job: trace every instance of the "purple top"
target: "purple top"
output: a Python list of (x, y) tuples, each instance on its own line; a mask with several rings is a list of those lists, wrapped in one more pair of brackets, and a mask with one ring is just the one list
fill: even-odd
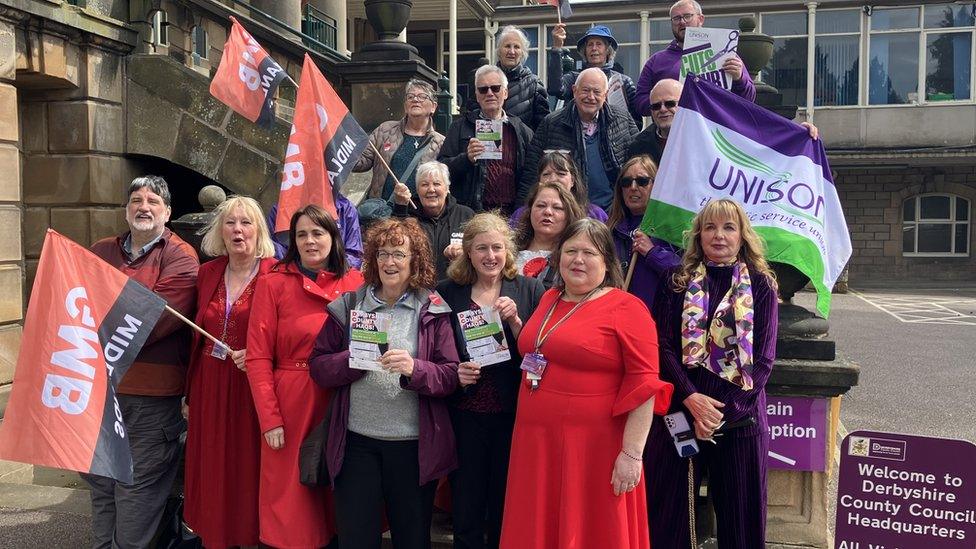
[[(753, 389), (745, 392), (738, 386), (701, 367), (688, 370), (681, 362), (681, 318), (685, 292), (675, 292), (663, 287), (656, 301), (654, 318), (657, 324), (661, 362), (661, 379), (674, 384), (674, 395), (669, 413), (684, 408), (683, 402), (691, 393), (698, 392), (725, 403), (725, 407), (721, 409), (725, 421), (731, 423), (751, 415), (756, 418), (758, 433), (767, 429), (765, 388), (775, 359), (778, 318), (778, 304), (776, 290), (770, 286), (768, 278), (753, 273), (751, 278), (754, 303), (753, 373)], [(733, 266), (707, 266), (706, 271), (707, 290), (710, 296), (724, 296), (731, 286)], [(706, 323), (710, 321), (721, 300), (721, 297), (709, 300), (709, 308)], [(671, 270), (665, 275), (670, 277)]]
[[(642, 115), (647, 116), (651, 115), (649, 94), (654, 85), (660, 80), (668, 78), (678, 80), (680, 71), (680, 63), (683, 47), (673, 40), (666, 49), (653, 54), (647, 61), (642, 70), (636, 86), (637, 92), (635, 99), (636, 110)], [(756, 90), (752, 80), (745, 67), (741, 79), (733, 82), (731, 91), (736, 94), (750, 101), (755, 101), (756, 95)]]
[[(457, 467), (455, 440), (445, 397), (454, 393), (458, 382), (457, 372), (458, 358), (450, 316), (450, 310), (439, 295), (429, 290), (418, 290), (416, 294), (423, 304), (419, 315), (418, 342), (413, 374), (409, 377), (400, 376), (400, 385), (403, 389), (414, 390), (419, 396), (419, 437), (418, 442), (419, 484), (422, 485), (446, 475)], [(309, 360), (309, 369), (312, 379), (321, 387), (334, 390), (326, 453), (329, 474), (333, 483), (341, 469), (344, 457), (350, 404), (350, 385), (365, 375), (366, 371), (349, 368), (348, 317), (349, 311), (355, 304), (361, 302), (366, 289), (365, 285), (356, 291), (347, 293), (329, 305), (329, 316), (317, 338)]]
[[(361, 231), (357, 209), (349, 200), (342, 195), (338, 195), (336, 203), (338, 217), (337, 224), (342, 235), (346, 258), (349, 266), (358, 269), (362, 267), (363, 244), (361, 237)], [(278, 260), (283, 258), (287, 250), (287, 232), (275, 236), (274, 231), (278, 210), (277, 202), (270, 209), (267, 218), (269, 229), (272, 234), (272, 243), (275, 249), (275, 256)]]
[[(651, 237), (654, 246), (644, 257), (638, 255), (628, 292), (638, 297), (643, 301), (650, 311), (654, 311), (653, 306), (661, 277), (664, 272), (679, 265), (681, 261), (681, 256), (671, 244), (657, 238)], [(612, 230), (616, 252), (625, 274), (628, 270), (629, 262), (633, 252), (631, 233), (640, 226), (643, 217), (629, 214), (626, 218), (620, 221)]]
[[(588, 208), (588, 217), (604, 223), (608, 220), (608, 215), (603, 209), (596, 205), (591, 203)], [(509, 225), (512, 229), (516, 227), (521, 217), (527, 210), (527, 206), (522, 205), (509, 217)]]

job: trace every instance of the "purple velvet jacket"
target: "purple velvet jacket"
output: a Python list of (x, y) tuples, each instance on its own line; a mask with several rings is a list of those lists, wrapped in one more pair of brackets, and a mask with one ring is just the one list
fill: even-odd
[[(669, 413), (679, 410), (689, 412), (682, 403), (691, 393), (698, 392), (725, 403), (725, 407), (721, 409), (725, 421), (731, 423), (752, 415), (757, 421), (757, 425), (741, 431), (742, 435), (767, 431), (767, 420), (765, 387), (770, 375), (775, 357), (778, 320), (778, 307), (777, 294), (767, 278), (753, 273), (751, 278), (754, 303), (753, 366), (753, 389), (745, 392), (738, 386), (703, 368), (688, 369), (681, 362), (681, 319), (685, 292), (675, 292), (669, 287), (662, 286), (655, 303), (654, 318), (657, 326), (660, 352), (661, 379), (674, 384), (674, 395)], [(732, 285), (732, 267), (708, 266), (706, 270), (706, 283), (710, 301), (706, 323), (710, 321), (721, 299)], [(664, 274), (669, 278), (673, 270)]]
[[(661, 277), (664, 272), (679, 265), (681, 261), (681, 256), (677, 249), (670, 244), (657, 238), (651, 237), (654, 247), (643, 257), (638, 255), (630, 286), (627, 291), (633, 295), (639, 297), (652, 312)], [(612, 231), (616, 251), (624, 273), (628, 270), (633, 251), (633, 241), (630, 235), (640, 224), (643, 216), (627, 215), (627, 217), (616, 224)]]
[[(416, 295), (422, 304), (418, 332), (418, 343), (413, 375), (400, 377), (400, 387), (419, 393), (419, 484), (424, 484), (447, 475), (457, 467), (455, 440), (446, 400), (455, 390), (458, 384), (457, 367), (459, 360), (450, 318), (450, 309), (436, 292), (421, 290)], [(333, 484), (343, 464), (350, 405), (350, 385), (364, 376), (366, 371), (349, 368), (349, 315), (356, 303), (361, 303), (369, 287), (363, 285), (358, 291), (347, 293), (328, 305), (329, 316), (317, 338), (309, 362), (310, 375), (319, 386), (335, 391), (326, 451), (326, 459)]]
[[(646, 62), (639, 77), (636, 88), (635, 106), (637, 111), (644, 116), (651, 115), (649, 94), (654, 85), (660, 80), (668, 78), (677, 80), (679, 76), (679, 70), (682, 51), (682, 47), (674, 39), (666, 49), (653, 54)], [(755, 101), (756, 91), (753, 81), (747, 71), (743, 70), (742, 78), (732, 84), (732, 92), (750, 101)]]

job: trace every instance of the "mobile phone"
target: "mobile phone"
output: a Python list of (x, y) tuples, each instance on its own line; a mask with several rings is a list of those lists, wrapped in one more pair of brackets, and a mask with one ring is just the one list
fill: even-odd
[(684, 457), (691, 457), (699, 452), (699, 448), (693, 431), (690, 426), (686, 416), (684, 412), (679, 411), (674, 413), (666, 415), (664, 421), (672, 438), (679, 456)]

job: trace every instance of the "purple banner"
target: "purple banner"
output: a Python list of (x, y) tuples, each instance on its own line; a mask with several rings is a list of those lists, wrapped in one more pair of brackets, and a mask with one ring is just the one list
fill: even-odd
[(966, 441), (864, 431), (849, 434), (842, 443), (837, 503), (835, 549), (965, 549), (976, 547), (976, 455), (976, 444)]
[(769, 468), (802, 471), (824, 471), (826, 463), (828, 399), (818, 398), (790, 397), (767, 395), (767, 413), (770, 432), (770, 442), (767, 460)]

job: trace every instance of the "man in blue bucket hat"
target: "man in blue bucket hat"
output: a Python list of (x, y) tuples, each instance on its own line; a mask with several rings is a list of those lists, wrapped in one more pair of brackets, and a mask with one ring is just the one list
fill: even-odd
[[(577, 42), (577, 50), (583, 61), (583, 68), (600, 68), (606, 75), (609, 81), (607, 100), (609, 104), (628, 111), (639, 129), (642, 125), (642, 118), (636, 109), (636, 86), (630, 77), (614, 69), (614, 58), (618, 45), (612, 34), (611, 29), (605, 25), (596, 25), (587, 30)], [(573, 87), (580, 71), (563, 72), (562, 55), (569, 55), (563, 48), (567, 36), (565, 23), (559, 23), (552, 29), (552, 47), (549, 52), (547, 90), (550, 95), (570, 102), (573, 98)]]

